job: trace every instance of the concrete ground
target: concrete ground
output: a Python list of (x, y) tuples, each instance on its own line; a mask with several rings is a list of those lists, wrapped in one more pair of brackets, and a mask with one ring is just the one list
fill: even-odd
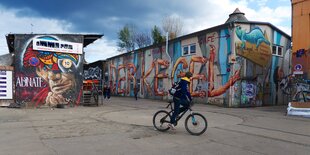
[(208, 105), (196, 104), (192, 109), (201, 113), (207, 118), (209, 125), (206, 133), (200, 136), (192, 136), (186, 131), (182, 122), (178, 125), (176, 131), (161, 132), (154, 130), (152, 123), (153, 114), (160, 109), (165, 109), (167, 103), (159, 101), (140, 99), (136, 102), (133, 98), (121, 97), (112, 97), (110, 101), (104, 100), (102, 105), (98, 107), (94, 106), (81, 106), (72, 108), (58, 109), (52, 110), (48, 108), (32, 109), (20, 109), (0, 108), (0, 155), (91, 155), (95, 154), (102, 155), (171, 155), (192, 155), (225, 154), (229, 155), (270, 154), (277, 154), (284, 155), (289, 154), (308, 155), (310, 151), (310, 118), (286, 116), (286, 107), (282, 106), (250, 108), (226, 108)]

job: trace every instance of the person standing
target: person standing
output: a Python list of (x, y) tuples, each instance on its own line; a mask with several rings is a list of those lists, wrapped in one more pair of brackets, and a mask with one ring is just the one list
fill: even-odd
[(139, 89), (136, 85), (135, 87), (134, 90), (134, 95), (136, 100), (138, 99), (137, 95), (138, 96)]
[(110, 86), (107, 86), (107, 92), (106, 90), (107, 94), (106, 92), (107, 98), (109, 100), (110, 100), (111, 94), (111, 90)]
[(104, 85), (103, 92), (104, 99), (107, 99), (107, 87), (108, 86)]

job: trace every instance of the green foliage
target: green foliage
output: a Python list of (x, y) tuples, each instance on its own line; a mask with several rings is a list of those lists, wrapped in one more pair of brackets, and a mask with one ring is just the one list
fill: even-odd
[(165, 38), (162, 34), (160, 29), (155, 25), (153, 29), (152, 30), (152, 34), (153, 44), (157, 44), (161, 43), (165, 41)]
[(118, 45), (119, 49), (117, 50), (122, 51), (126, 51), (128, 52), (134, 50), (134, 32), (133, 27), (129, 26), (131, 25), (128, 25), (128, 24), (124, 26), (123, 29), (121, 29), (118, 33), (118, 38), (119, 40)]

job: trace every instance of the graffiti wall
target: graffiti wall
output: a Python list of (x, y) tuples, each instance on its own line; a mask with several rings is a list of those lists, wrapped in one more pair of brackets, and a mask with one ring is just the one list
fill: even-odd
[(83, 55), (77, 53), (82, 53), (83, 43), (83, 36), (73, 35), (15, 35), (14, 45), (15, 43), (15, 82), (16, 90), (15, 94), (17, 103), (36, 107), (41, 105), (56, 106), (60, 104), (67, 104), (68, 102), (79, 103), (82, 83), (83, 63)]
[[(165, 45), (135, 52), (107, 60), (109, 75), (109, 82), (115, 95), (129, 96), (133, 96), (133, 88), (136, 86), (140, 88), (139, 96), (143, 98), (160, 99), (168, 99), (168, 90), (172, 84), (184, 76), (185, 72), (189, 71), (193, 74), (189, 88), (191, 94), (195, 100), (201, 103), (207, 103), (218, 104), (231, 107), (248, 106), (259, 106), (263, 104), (264, 93), (267, 95), (269, 100), (274, 94), (270, 92), (263, 92), (267, 86), (275, 89), (274, 76), (275, 70), (280, 75), (275, 77), (279, 79), (282, 75), (286, 53), (288, 49), (289, 40), (282, 36), (273, 36), (278, 33), (274, 31), (268, 26), (239, 25), (234, 28), (221, 29), (216, 31), (210, 31), (205, 33), (201, 33), (196, 36), (171, 42), (169, 42), (167, 52)], [(283, 53), (280, 57), (272, 55), (272, 44), (280, 45), (283, 49)]]
[[(279, 88), (280, 79), (289, 74), (290, 74), (290, 40), (279, 32), (268, 27), (270, 26), (241, 24), (236, 26), (235, 31), (235, 49), (237, 56), (241, 56), (241, 63), (243, 67), (242, 72), (242, 81), (241, 104), (244, 106), (250, 106), (254, 104), (258, 106), (263, 105), (269, 105), (286, 104), (287, 97), (282, 94)], [(251, 93), (255, 92), (255, 96)], [(251, 86), (251, 91), (248, 90)]]
[(218, 32), (212, 32), (199, 36), (180, 41), (170, 42), (169, 45), (168, 51), (166, 51), (166, 47), (162, 46), (149, 49), (128, 54), (124, 56), (114, 58), (107, 61), (109, 68), (109, 80), (112, 91), (115, 95), (133, 96), (133, 88), (136, 86), (140, 88), (139, 96), (144, 98), (161, 99), (168, 99), (168, 90), (174, 82), (176, 82), (185, 75), (185, 72), (189, 71), (193, 73), (193, 77), (191, 79), (190, 89), (191, 95), (201, 102), (206, 103), (212, 101), (218, 101), (222, 104), (228, 102), (229, 88), (234, 85), (235, 82), (239, 80), (239, 76), (240, 68), (236, 68), (228, 62), (231, 52), (230, 46), (231, 42), (230, 32), (226, 29)]
[(92, 63), (86, 64), (85, 63), (83, 67), (84, 71), (84, 79), (87, 80), (95, 79), (96, 80), (100, 80), (104, 79), (104, 67), (103, 69), (104, 65), (104, 61), (97, 61)]

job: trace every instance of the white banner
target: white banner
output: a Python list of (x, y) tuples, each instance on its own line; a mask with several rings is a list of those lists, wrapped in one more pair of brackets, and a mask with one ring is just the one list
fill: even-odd
[(68, 42), (62, 41), (53, 40), (37, 39), (33, 39), (33, 49), (36, 50), (46, 51), (57, 52), (65, 53), (78, 54), (83, 54), (83, 44), (81, 43)]
[(12, 81), (13, 83), (12, 75), (12, 71), (0, 71), (0, 99), (13, 99), (13, 92)]

